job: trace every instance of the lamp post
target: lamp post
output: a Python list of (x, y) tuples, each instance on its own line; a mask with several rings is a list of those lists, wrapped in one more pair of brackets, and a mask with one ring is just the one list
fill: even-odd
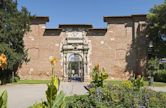
[[(148, 70), (149, 72), (148, 71), (149, 75), (148, 74), (149, 86), (151, 86), (154, 81), (154, 78), (153, 78), (152, 72), (153, 70), (150, 69), (153, 68), (152, 66), (149, 67), (148, 65)], [(150, 60), (151, 57), (153, 52), (153, 41), (150, 41), (148, 46), (148, 60)], [(148, 64), (149, 65), (149, 64)]]

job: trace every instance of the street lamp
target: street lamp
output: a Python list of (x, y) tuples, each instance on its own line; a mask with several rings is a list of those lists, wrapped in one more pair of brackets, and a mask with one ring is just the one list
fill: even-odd
[(152, 55), (153, 51), (153, 41), (150, 41), (148, 47), (148, 59), (150, 59)]
[[(149, 41), (148, 50), (148, 60), (150, 60), (151, 57), (153, 52), (153, 41), (151, 41), (153, 40)], [(147, 73), (149, 73), (148, 78), (149, 82), (149, 86), (151, 86), (154, 80), (152, 73), (152, 70), (150, 68), (152, 68), (150, 64), (150, 67), (148, 66), (148, 71), (151, 71)], [(148, 63), (148, 65), (149, 65), (149, 61)]]
[(149, 48), (153, 48), (153, 41), (150, 41), (149, 44)]

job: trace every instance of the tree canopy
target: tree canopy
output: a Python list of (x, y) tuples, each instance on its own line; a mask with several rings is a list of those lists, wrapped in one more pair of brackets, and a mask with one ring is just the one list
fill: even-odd
[[(26, 32), (28, 32), (30, 29), (30, 14), (25, 7), (21, 7), (23, 8), (20, 10), (17, 9), (17, 3), (12, 0), (0, 0), (3, 1), (0, 5), (0, 54), (3, 53), (7, 56), (8, 62), (6, 69), (2, 71), (16, 71), (19, 66), (26, 60), (27, 56), (26, 50), (24, 47), (24, 43), (23, 38)], [(1, 71), (0, 74), (2, 73)]]
[(148, 27), (148, 33), (150, 41), (153, 42), (153, 56), (162, 57), (166, 57), (166, 0), (165, 0), (163, 4), (157, 5), (154, 6), (150, 11), (147, 17), (148, 19), (149, 26)]

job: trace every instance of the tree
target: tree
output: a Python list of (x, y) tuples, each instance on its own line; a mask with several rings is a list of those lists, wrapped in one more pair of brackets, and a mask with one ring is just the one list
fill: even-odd
[(10, 75), (11, 77), (11, 72), (16, 72), (19, 66), (21, 66), (22, 63), (27, 60), (27, 53), (24, 47), (24, 43), (23, 38), (26, 32), (28, 32), (30, 29), (30, 14), (25, 7), (21, 7), (23, 8), (20, 10), (17, 9), (17, 3), (12, 0), (0, 0), (2, 1), (0, 9), (0, 54), (3, 53), (7, 56), (8, 62), (7, 67), (3, 70), (1, 70), (0, 75), (0, 79), (5, 78), (3, 77), (8, 78)]
[(150, 11), (150, 12), (147, 17), (148, 19), (148, 24), (149, 22), (148, 29), (148, 33), (150, 41), (153, 43), (153, 50), (152, 54), (154, 54), (151, 56), (156, 57), (154, 56), (161, 57), (166, 57), (166, 49), (165, 51), (166, 45), (166, 0), (165, 1), (163, 4), (159, 5), (155, 5)]

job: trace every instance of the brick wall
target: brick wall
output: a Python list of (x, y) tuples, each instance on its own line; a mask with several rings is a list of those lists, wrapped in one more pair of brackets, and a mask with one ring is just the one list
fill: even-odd
[[(146, 65), (146, 37), (144, 31), (144, 26), (140, 25), (145, 23), (145, 19), (137, 17), (125, 17), (127, 18), (121, 17), (123, 18), (112, 18), (106, 21), (107, 23), (107, 32), (103, 34), (98, 30), (91, 35), (87, 35), (86, 37), (89, 41), (89, 48), (90, 46), (89, 55), (89, 60), (88, 67), (92, 70), (94, 65), (98, 64), (102, 67), (104, 67), (109, 74), (109, 79), (127, 79), (132, 72), (144, 72)], [(50, 30), (46, 33), (45, 23), (47, 22), (39, 21), (39, 18), (35, 23), (31, 25), (31, 32), (27, 33), (24, 38), (25, 45), (28, 50), (29, 58), (30, 56), (30, 62), (24, 63), (22, 67), (18, 71), (18, 75), (23, 79), (46, 79), (50, 78), (51, 72), (51, 66), (48, 60), (49, 56), (53, 56), (57, 57), (58, 61), (56, 65), (56, 69), (55, 70), (57, 75), (61, 77), (63, 74), (63, 59), (62, 55), (61, 50), (62, 43), (66, 36), (65, 32), (63, 30), (59, 32), (58, 30)]]

